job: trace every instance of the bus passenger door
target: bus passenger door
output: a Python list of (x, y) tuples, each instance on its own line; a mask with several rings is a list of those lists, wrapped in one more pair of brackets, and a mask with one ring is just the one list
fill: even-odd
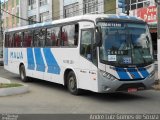
[(80, 68), (79, 77), (79, 86), (80, 88), (89, 90), (96, 91), (96, 83), (95, 79), (96, 73), (95, 69), (93, 69), (95, 65), (93, 63), (93, 55), (92, 53), (93, 49), (93, 45), (92, 45), (94, 38), (94, 30), (92, 29), (86, 29), (81, 31), (81, 38), (80, 55), (81, 53), (79, 67)]

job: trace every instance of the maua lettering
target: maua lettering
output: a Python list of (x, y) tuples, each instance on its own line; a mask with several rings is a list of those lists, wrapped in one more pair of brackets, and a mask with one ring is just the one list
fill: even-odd
[(23, 59), (23, 55), (22, 52), (10, 52), (10, 58), (15, 59)]

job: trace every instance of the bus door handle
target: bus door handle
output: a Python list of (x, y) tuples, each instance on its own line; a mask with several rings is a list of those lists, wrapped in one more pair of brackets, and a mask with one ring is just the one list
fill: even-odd
[(85, 73), (86, 73), (88, 72), (84, 70), (80, 70), (80, 72)]

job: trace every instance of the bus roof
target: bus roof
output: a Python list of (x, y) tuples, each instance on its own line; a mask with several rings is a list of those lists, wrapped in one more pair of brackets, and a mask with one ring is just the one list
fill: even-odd
[(71, 22), (83, 20), (89, 20), (95, 22), (96, 22), (97, 17), (98, 18), (102, 18), (116, 20), (125, 20), (132, 21), (136, 21), (145, 22), (141, 19), (133, 16), (122, 15), (110, 14), (86, 14), (88, 15), (84, 15), (76, 16), (68, 18), (56, 20), (48, 22), (38, 23), (31, 25), (24, 26), (13, 28), (6, 30), (4, 31), (6, 32), (10, 32), (15, 31), (28, 29), (33, 28), (46, 26), (58, 24), (62, 23)]

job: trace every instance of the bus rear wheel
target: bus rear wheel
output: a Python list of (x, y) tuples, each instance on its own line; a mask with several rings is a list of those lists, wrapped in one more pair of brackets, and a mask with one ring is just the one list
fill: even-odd
[(67, 79), (67, 87), (70, 93), (74, 95), (79, 95), (80, 93), (80, 91), (77, 87), (77, 82), (76, 77), (73, 71), (72, 71), (70, 72), (69, 73)]
[(26, 82), (28, 81), (28, 77), (27, 79), (25, 68), (23, 64), (22, 66), (21, 64), (19, 72), (20, 73), (20, 77), (21, 81)]

